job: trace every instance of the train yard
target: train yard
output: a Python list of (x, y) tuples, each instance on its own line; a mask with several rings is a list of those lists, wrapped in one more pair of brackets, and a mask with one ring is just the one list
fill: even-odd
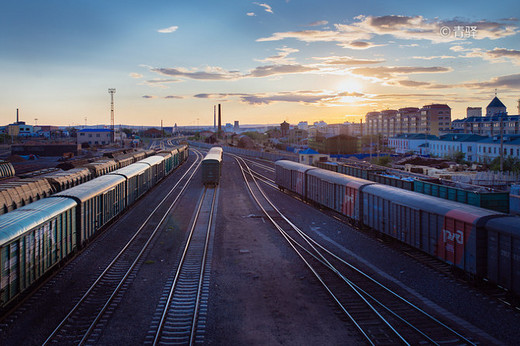
[(287, 193), (280, 192), (275, 181), (275, 167), (273, 162), (224, 154), (220, 180), (205, 187), (199, 164), (206, 152), (192, 147), (189, 159), (137, 201), (79, 253), (47, 279), (39, 284), (39, 288), (5, 315), (0, 323), (2, 344), (178, 344), (204, 343), (213, 344), (419, 344), (513, 344), (520, 336), (516, 326), (520, 321), (520, 312), (448, 272), (443, 272), (386, 244), (370, 234), (356, 230), (331, 213), (325, 213)]

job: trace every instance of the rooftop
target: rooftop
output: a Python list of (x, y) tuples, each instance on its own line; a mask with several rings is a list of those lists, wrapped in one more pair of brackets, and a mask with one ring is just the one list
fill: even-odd
[(487, 107), (487, 108), (494, 107), (501, 107), (505, 108), (506, 106), (495, 96), (492, 101), (491, 101)]

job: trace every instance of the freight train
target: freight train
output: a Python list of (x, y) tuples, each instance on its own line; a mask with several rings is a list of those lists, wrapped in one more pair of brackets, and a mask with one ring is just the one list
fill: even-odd
[(202, 183), (205, 185), (218, 185), (220, 179), (222, 166), (223, 150), (221, 147), (212, 147), (208, 152), (202, 161), (201, 165)]
[(83, 247), (106, 225), (188, 158), (188, 146), (180, 146), (173, 149), (165, 151), (51, 196), (37, 201), (0, 216), (0, 310), (4, 309), (22, 293), (45, 275), (54, 267), (66, 260), (78, 249)]
[[(80, 164), (81, 167), (74, 168), (63, 171), (61, 170), (42, 174), (40, 170), (38, 175), (32, 174), (26, 174), (20, 177), (14, 177), (14, 168), (12, 171), (12, 176), (2, 180), (0, 184), (0, 215), (11, 211), (15, 209), (85, 182), (129, 165), (152, 155), (156, 155), (155, 150), (141, 150), (139, 151), (126, 154), (107, 159), (107, 158), (88, 163), (85, 159), (73, 161), (76, 164)], [(67, 168), (76, 167), (68, 162), (57, 166)], [(0, 161), (0, 170), (8, 166), (2, 166)]]
[(506, 214), (414, 192), (405, 190), (371, 181), (285, 160), (276, 161), (276, 183), (281, 190), (285, 189), (297, 194), (305, 201), (318, 204), (347, 216), (357, 224), (368, 227), (405, 243), (464, 271), (472, 277), (488, 279), (520, 297), (520, 218)]

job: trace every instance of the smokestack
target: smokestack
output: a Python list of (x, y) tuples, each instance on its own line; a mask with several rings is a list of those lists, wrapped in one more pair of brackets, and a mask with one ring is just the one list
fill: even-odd
[(19, 109), (17, 109), (16, 112), (16, 123), (20, 122), (19, 121)]
[(218, 104), (218, 130), (217, 134), (218, 133), (217, 137), (220, 137), (221, 135), (221, 104)]
[(216, 128), (216, 107), (214, 104), (214, 125), (213, 129), (215, 132)]

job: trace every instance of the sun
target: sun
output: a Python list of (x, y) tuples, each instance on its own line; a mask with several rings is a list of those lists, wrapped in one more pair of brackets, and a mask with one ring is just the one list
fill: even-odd
[(336, 89), (341, 92), (361, 92), (363, 88), (361, 81), (351, 77), (342, 80), (337, 83)]

